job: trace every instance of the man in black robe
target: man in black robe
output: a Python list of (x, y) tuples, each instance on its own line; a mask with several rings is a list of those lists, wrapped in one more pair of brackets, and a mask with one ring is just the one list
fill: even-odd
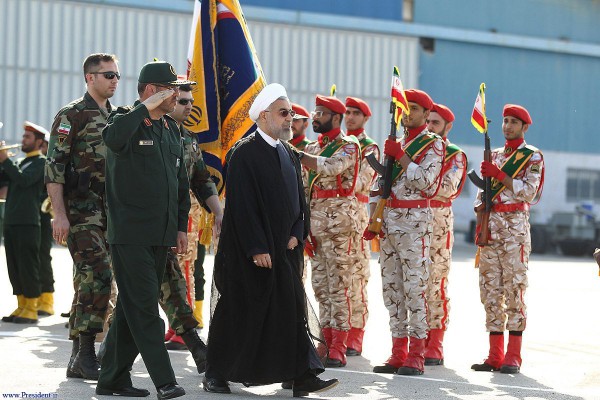
[(298, 153), (293, 151), (286, 142), (292, 137), (291, 126), (293, 114), (285, 89), (280, 84), (270, 84), (260, 92), (250, 109), (250, 118), (257, 123), (258, 130), (237, 143), (230, 153), (226, 186), (226, 204), (221, 235), (214, 265), (214, 290), (218, 290), (218, 298), (211, 321), (208, 340), (208, 365), (203, 384), (206, 392), (231, 393), (227, 381), (260, 384), (266, 384), (293, 380), (294, 397), (299, 397), (329, 389), (338, 384), (338, 379), (323, 381), (316, 376), (324, 370), (308, 332), (307, 303), (300, 273), (303, 260), (303, 242), (307, 235), (309, 224), (301, 177)]

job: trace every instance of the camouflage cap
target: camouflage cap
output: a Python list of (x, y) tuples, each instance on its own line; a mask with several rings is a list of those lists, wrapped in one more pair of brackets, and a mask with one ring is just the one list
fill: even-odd
[(197, 82), (185, 80), (179, 80), (177, 75), (172, 65), (165, 61), (153, 61), (144, 65), (140, 71), (138, 83), (156, 84), (177, 85), (175, 86), (186, 85), (195, 85)]

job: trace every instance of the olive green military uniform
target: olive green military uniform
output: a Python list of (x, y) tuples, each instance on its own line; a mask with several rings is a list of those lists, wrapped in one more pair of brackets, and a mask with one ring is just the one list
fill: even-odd
[(110, 116), (102, 135), (107, 147), (106, 184), (108, 228), (108, 241), (110, 245), (114, 271), (119, 291), (113, 322), (106, 337), (106, 351), (98, 383), (98, 387), (119, 388), (131, 386), (130, 369), (137, 355), (141, 354), (151, 378), (156, 387), (174, 383), (175, 378), (163, 340), (164, 324), (159, 315), (158, 304), (160, 287), (164, 274), (168, 247), (175, 246), (178, 231), (185, 232), (190, 204), (188, 179), (182, 158), (183, 154), (178, 128), (174, 120), (167, 116), (152, 121), (145, 105), (137, 101), (133, 106), (120, 108)]
[(5, 208), (4, 233), (5, 247), (8, 272), (14, 295), (22, 295), (28, 299), (34, 299), (39, 297), (41, 293), (39, 270), (40, 220), (41, 195), (43, 183), (43, 176), (45, 157), (38, 151), (31, 153), (17, 164), (9, 159), (0, 164), (0, 170), (3, 176), (0, 180), (8, 180), (9, 184)]
[(217, 194), (216, 186), (210, 178), (210, 174), (202, 158), (196, 136), (180, 125), (181, 137), (184, 148), (184, 165), (189, 176), (193, 177), (195, 192), (195, 196), (190, 189), (190, 197), (191, 205), (187, 227), (188, 237), (188, 248), (186, 254), (178, 255), (170, 248), (168, 252), (166, 268), (161, 287), (160, 303), (168, 319), (171, 328), (179, 335), (198, 326), (198, 322), (193, 316), (193, 311), (191, 305), (194, 299), (194, 262), (197, 256), (198, 229), (201, 207), (209, 197)]
[[(72, 102), (59, 111), (52, 126), (45, 172), (45, 184), (54, 183), (63, 184), (64, 202), (70, 226), (67, 242), (74, 264), (73, 283), (75, 291), (69, 321), (69, 339), (77, 338), (80, 333), (95, 334), (102, 332), (111, 292), (112, 273), (110, 267), (110, 260), (106, 238), (106, 216), (104, 202), (105, 166), (106, 149), (101, 133), (108, 116), (107, 112), (100, 108), (87, 91), (83, 97)], [(107, 100), (106, 106), (109, 111), (113, 108)]]

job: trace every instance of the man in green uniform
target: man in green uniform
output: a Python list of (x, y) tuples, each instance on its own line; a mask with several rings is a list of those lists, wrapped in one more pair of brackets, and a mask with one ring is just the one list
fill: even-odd
[[(5, 250), (9, 277), (13, 290), (13, 294), (17, 296), (18, 302), (18, 307), (10, 316), (2, 318), (3, 322), (26, 323), (37, 323), (38, 319), (37, 308), (41, 290), (39, 271), (40, 223), (40, 199), (43, 183), (43, 174), (45, 159), (40, 150), (46, 130), (38, 125), (25, 121), (21, 149), (27, 156), (16, 164), (10, 159), (7, 150), (0, 150), (0, 175), (4, 175), (0, 180), (8, 180), (8, 190), (6, 202), (4, 226)], [(0, 146), (5, 144), (1, 141)]]
[(113, 320), (106, 338), (106, 349), (96, 391), (100, 395), (120, 395), (140, 397), (149, 395), (148, 390), (133, 388), (129, 371), (137, 355), (141, 354), (158, 394), (158, 399), (169, 399), (184, 395), (185, 391), (178, 385), (163, 341), (164, 325), (158, 310), (159, 292), (165, 269), (168, 247), (176, 247), (179, 254), (187, 250), (187, 222), (190, 205), (189, 184), (185, 168), (179, 130), (175, 121), (166, 114), (174, 110), (180, 85), (193, 83), (188, 81), (179, 81), (173, 67), (163, 60), (145, 64), (140, 72), (138, 82), (139, 99), (131, 106), (119, 108), (110, 116), (102, 135), (107, 146), (106, 181), (108, 230), (107, 236), (113, 262), (113, 267), (119, 292)]
[(199, 324), (193, 314), (191, 303), (195, 292), (194, 287), (194, 262), (196, 258), (196, 247), (198, 235), (198, 223), (202, 206), (207, 207), (215, 214), (215, 226), (220, 230), (223, 213), (219, 200), (216, 187), (202, 158), (196, 135), (188, 131), (182, 124), (188, 117), (192, 109), (193, 99), (190, 85), (180, 86), (180, 92), (175, 109), (170, 115), (176, 122), (180, 130), (181, 140), (184, 147), (184, 166), (191, 180), (190, 200), (191, 204), (187, 227), (188, 241), (188, 248), (185, 254), (176, 255), (172, 248), (168, 251), (166, 268), (161, 287), (160, 303), (168, 319), (170, 326), (166, 348), (172, 350), (185, 350), (189, 349), (192, 354), (199, 373), (205, 372), (206, 346), (199, 337), (195, 329)]
[[(40, 251), (39, 255), (40, 263), (40, 271), (41, 293), (38, 305), (38, 316), (54, 315), (54, 282), (52, 264), (51, 250), (53, 242), (50, 210), (40, 210)], [(47, 156), (50, 135), (47, 130), (40, 150), (43, 155)], [(40, 199), (43, 205), (48, 196), (47, 189), (44, 185)]]
[(45, 172), (45, 181), (52, 204), (54, 215), (52, 226), (54, 239), (58, 244), (66, 241), (74, 263), (73, 284), (75, 291), (69, 319), (69, 337), (73, 342), (72, 354), (67, 369), (67, 377), (72, 377), (98, 380), (99, 364), (96, 358), (94, 344), (96, 335), (102, 332), (111, 292), (112, 275), (106, 237), (106, 219), (104, 194), (105, 188), (105, 164), (106, 148), (100, 134), (113, 107), (108, 100), (114, 95), (120, 77), (116, 57), (110, 54), (96, 53), (88, 56), (82, 64), (87, 90), (83, 97), (72, 102), (59, 111), (52, 126)]

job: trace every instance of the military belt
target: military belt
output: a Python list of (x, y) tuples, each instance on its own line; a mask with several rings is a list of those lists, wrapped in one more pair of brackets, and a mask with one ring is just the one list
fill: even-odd
[(434, 208), (438, 208), (451, 207), (452, 203), (451, 201), (441, 202), (443, 201), (435, 200), (431, 200), (430, 203), (430, 207)]
[(327, 190), (319, 189), (318, 187), (314, 187), (314, 189), (312, 193), (312, 199), (338, 198), (341, 197), (350, 197), (354, 195), (354, 191), (347, 194), (346, 193), (342, 193), (337, 189)]
[(359, 202), (367, 204), (369, 201), (369, 196), (364, 194), (358, 193), (356, 193), (356, 196)]
[(430, 199), (412, 200), (399, 200), (395, 198), (391, 198), (387, 200), (386, 206), (392, 208), (426, 208), (430, 207)]
[(528, 211), (530, 207), (529, 203), (517, 203), (511, 204), (497, 203), (499, 204), (494, 204), (492, 208), (492, 211), (499, 213), (507, 212), (524, 211)]

